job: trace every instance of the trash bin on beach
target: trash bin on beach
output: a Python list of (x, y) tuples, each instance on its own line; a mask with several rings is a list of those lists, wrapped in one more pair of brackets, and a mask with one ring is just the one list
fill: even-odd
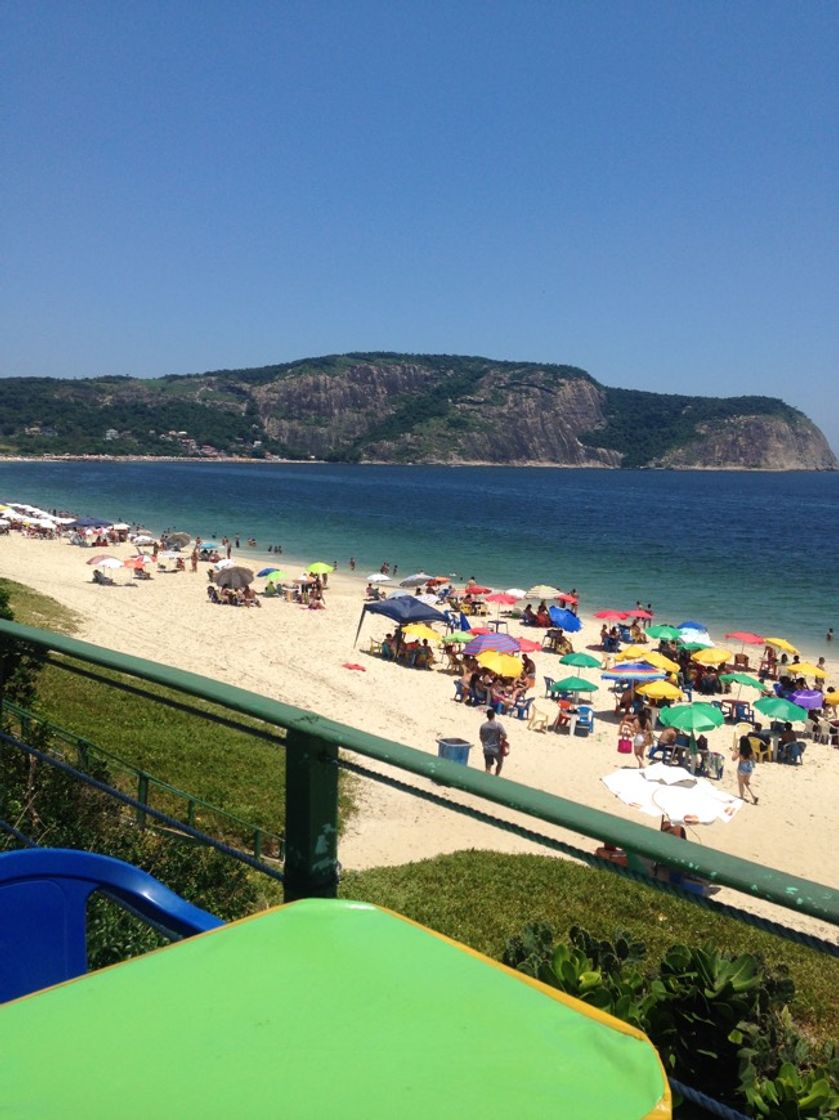
[(460, 738), (442, 738), (437, 740), (438, 746), (438, 757), (446, 759), (464, 765), (468, 765), (469, 754), (472, 744)]

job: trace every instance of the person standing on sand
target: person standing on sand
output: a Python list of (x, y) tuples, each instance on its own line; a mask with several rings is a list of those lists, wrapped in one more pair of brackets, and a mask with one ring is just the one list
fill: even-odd
[(834, 633), (833, 627), (829, 627), (827, 631), (826, 636), (826, 642), (832, 642)]
[(492, 707), (486, 710), (487, 720), (480, 726), (479, 735), (483, 751), (486, 772), (491, 773), (494, 764), (496, 776), (500, 775), (503, 764), (504, 748), (507, 742), (503, 728), (496, 718), (496, 712)]
[(190, 555), (190, 569), (192, 573), (196, 573), (198, 565), (198, 550), (194, 547)]
[(748, 792), (754, 805), (758, 804), (758, 799), (751, 790), (750, 781), (755, 765), (752, 746), (747, 735), (739, 738), (739, 744), (732, 756), (733, 760), (737, 761), (737, 774), (739, 797), (746, 801), (745, 793)]

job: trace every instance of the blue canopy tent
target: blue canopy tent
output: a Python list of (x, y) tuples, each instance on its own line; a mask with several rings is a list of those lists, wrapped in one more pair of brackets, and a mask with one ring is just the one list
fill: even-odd
[(365, 603), (362, 612), (353, 644), (355, 647), (363, 622), (365, 613), (381, 614), (395, 622), (400, 626), (412, 622), (430, 622), (439, 621), (445, 623), (447, 618), (439, 610), (419, 602), (413, 595), (403, 595), (378, 602)]
[(81, 517), (67, 524), (66, 528), (72, 529), (81, 528), (100, 528), (107, 527), (113, 524), (111, 520), (95, 517)]

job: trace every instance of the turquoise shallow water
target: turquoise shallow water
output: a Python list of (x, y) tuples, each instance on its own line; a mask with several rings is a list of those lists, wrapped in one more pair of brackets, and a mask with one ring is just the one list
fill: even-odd
[(0, 464), (0, 498), (145, 523), (152, 530), (180, 527), (203, 536), (255, 536), (261, 552), (278, 543), (289, 556), (341, 562), (355, 555), (360, 573), (375, 570), (385, 560), (398, 563), (400, 576), (420, 569), (437, 574), (461, 573), (498, 588), (544, 582), (580, 591), (583, 611), (652, 602), (659, 620), (699, 619), (713, 630), (745, 628), (788, 636), (814, 654), (824, 651), (826, 627), (839, 625), (835, 576), (839, 546), (839, 474), (560, 470), (544, 468), (465, 468), (215, 463), (12, 462)]

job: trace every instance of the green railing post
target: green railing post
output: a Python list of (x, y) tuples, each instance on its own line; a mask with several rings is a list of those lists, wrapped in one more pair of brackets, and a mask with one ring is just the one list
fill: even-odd
[(312, 734), (290, 728), (286, 741), (286, 808), (284, 894), (286, 902), (308, 897), (334, 898), (337, 894), (338, 871), (337, 854), (338, 782), (337, 747)]
[(262, 829), (255, 829), (253, 837), (253, 844), (252, 846), (254, 858), (258, 859), (262, 858)]
[[(148, 805), (149, 783), (149, 775), (140, 771), (138, 774), (138, 785), (137, 800), (143, 805)], [(144, 829), (146, 825), (146, 814), (139, 808), (136, 815), (137, 824), (140, 829)]]

